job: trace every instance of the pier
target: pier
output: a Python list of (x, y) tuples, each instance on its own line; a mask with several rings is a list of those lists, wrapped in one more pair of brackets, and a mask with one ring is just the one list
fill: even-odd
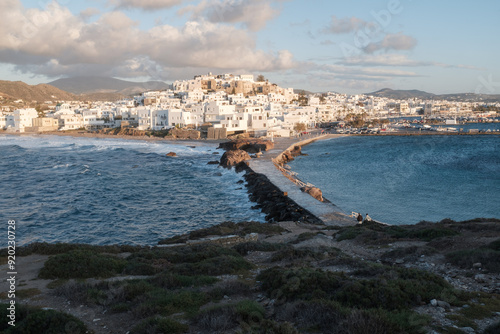
[[(357, 223), (355, 219), (351, 217), (334, 204), (328, 201), (319, 201), (302, 191), (300, 188), (307, 184), (296, 178), (293, 182), (294, 175), (277, 164), (284, 151), (291, 149), (296, 146), (303, 146), (319, 140), (345, 136), (341, 135), (326, 134), (328, 135), (323, 135), (307, 137), (303, 139), (283, 138), (274, 138), (275, 145), (273, 149), (262, 153), (261, 158), (255, 158), (249, 161), (249, 166), (254, 172), (266, 175), (272, 183), (280, 189), (284, 193), (302, 207), (324, 222), (325, 225), (336, 226), (351, 226)], [(289, 175), (284, 175), (289, 172)]]

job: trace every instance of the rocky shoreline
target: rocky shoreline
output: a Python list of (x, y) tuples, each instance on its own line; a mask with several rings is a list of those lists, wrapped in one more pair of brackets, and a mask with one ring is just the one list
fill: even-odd
[[(245, 172), (244, 176), (249, 194), (250, 200), (258, 204), (252, 208), (262, 210), (266, 215), (266, 222), (294, 221), (315, 224), (322, 224), (323, 222), (317, 217), (291, 199), (269, 180), (266, 175), (253, 171), (246, 162), (250, 157), (249, 153), (259, 153), (273, 148), (275, 144), (266, 140), (257, 140), (245, 139), (243, 140), (231, 141), (219, 144), (219, 147), (227, 151), (221, 156), (220, 165), (226, 168), (234, 167), (237, 172)], [(295, 156), (300, 155), (300, 146), (296, 146), (295, 150), (291, 153), (286, 151), (287, 160)]]

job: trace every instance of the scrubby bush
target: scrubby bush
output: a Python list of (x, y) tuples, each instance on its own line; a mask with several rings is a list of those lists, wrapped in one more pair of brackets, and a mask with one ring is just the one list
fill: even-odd
[(181, 263), (174, 266), (171, 270), (182, 275), (214, 275), (212, 276), (227, 274), (234, 274), (244, 270), (248, 270), (253, 268), (253, 265), (240, 256), (222, 255), (216, 257), (210, 258), (194, 263)]
[(406, 309), (439, 296), (454, 296), (452, 287), (439, 276), (423, 271), (412, 269), (394, 269), (382, 266), (375, 273), (380, 274), (375, 278), (356, 280), (350, 279), (341, 274), (308, 268), (288, 269), (275, 267), (264, 271), (257, 277), (262, 283), (262, 289), (267, 292), (270, 297), (288, 301), (300, 299), (309, 300), (316, 298), (339, 301), (343, 306), (363, 308), (383, 308), (387, 310)]
[(203, 238), (214, 235), (222, 236), (229, 235), (235, 235), (244, 236), (251, 233), (257, 233), (270, 235), (275, 234), (279, 234), (286, 231), (285, 229), (276, 224), (255, 222), (242, 222), (238, 223), (230, 222), (223, 222), (223, 223), (206, 228), (193, 231), (189, 233), (168, 238), (160, 241), (159, 244), (168, 244), (183, 243), (189, 240), (194, 240)]
[(384, 231), (392, 237), (398, 239), (417, 239), (425, 241), (430, 241), (434, 239), (449, 236), (459, 235), (457, 231), (447, 228), (440, 226), (435, 226), (426, 228), (422, 227), (412, 226), (390, 226)]
[[(461, 250), (453, 252), (446, 254), (447, 261), (453, 264), (463, 268), (472, 268), (474, 263), (482, 263), (483, 268), (487, 269), (492, 272), (500, 273), (500, 251), (495, 250), (490, 248), (480, 248), (474, 249)], [(497, 247), (494, 243), (492, 247)]]
[(500, 333), (500, 321), (493, 324), (491, 325), (484, 330), (483, 334), (496, 334)]
[(257, 279), (262, 282), (262, 288), (270, 297), (285, 300), (308, 299), (316, 297), (325, 297), (333, 295), (336, 290), (341, 286), (343, 278), (342, 274), (307, 268), (296, 268), (286, 269), (277, 267), (273, 267), (262, 272), (258, 275)]
[(236, 313), (240, 316), (241, 320), (247, 323), (258, 323), (262, 321), (265, 315), (265, 311), (264, 307), (255, 301), (251, 300), (244, 300), (239, 302), (235, 305)]
[[(112, 245), (102, 246), (85, 244), (57, 243), (35, 242), (15, 249), (18, 256), (25, 256), (33, 254), (50, 255), (54, 255), (66, 253), (76, 250), (82, 250), (91, 251), (99, 253), (109, 253), (114, 254), (126, 252), (135, 252), (144, 248), (144, 246), (118, 245)], [(6, 255), (6, 249), (1, 249), (0, 255)]]
[(193, 314), (198, 311), (199, 307), (205, 304), (209, 301), (207, 294), (202, 292), (189, 290), (183, 290), (171, 291), (158, 288), (149, 292), (144, 295), (144, 300), (134, 311), (135, 314), (140, 317), (149, 316), (153, 314), (169, 315), (181, 312), (185, 312), (189, 314)]
[(233, 305), (225, 305), (223, 306), (218, 306), (206, 309), (201, 312), (193, 319), (195, 324), (203, 331), (206, 333), (222, 333), (227, 332), (232, 329), (238, 326), (238, 321), (236, 311)]
[(83, 322), (73, 316), (53, 310), (46, 310), (30, 307), (25, 307), (16, 303), (16, 318), (15, 327), (9, 325), (7, 316), (8, 312), (7, 307), (10, 305), (4, 304), (0, 304), (0, 315), (2, 319), (0, 323), (0, 332), (7, 334), (30, 333), (39, 333), (56, 334), (60, 333), (81, 334), (87, 333), (87, 329), (83, 323)]
[(74, 250), (67, 253), (56, 255), (50, 258), (45, 262), (44, 267), (40, 270), (39, 277), (44, 279), (67, 278), (90, 278), (94, 277), (105, 278), (113, 276), (122, 272), (126, 265), (127, 261), (109, 255), (105, 255), (87, 250)]
[(350, 240), (355, 238), (359, 235), (366, 231), (360, 226), (350, 226), (352, 227), (347, 227), (340, 230), (336, 235), (336, 239), (337, 241)]

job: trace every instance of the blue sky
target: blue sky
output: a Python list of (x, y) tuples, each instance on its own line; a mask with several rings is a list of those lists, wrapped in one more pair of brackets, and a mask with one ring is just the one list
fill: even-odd
[(418, 89), (436, 93), (474, 92), (500, 95), (500, 46), (498, 35), (500, 28), (500, 0), (471, 1), (361, 0), (348, 1), (304, 0), (83, 0), (2, 0), (0, 7), (0, 80), (20, 80), (33, 84), (49, 82), (61, 77), (89, 75), (111, 76), (135, 81), (152, 80), (172, 81), (210, 72), (264, 74), (269, 80), (282, 86), (306, 89), (313, 91), (334, 91), (346, 93), (366, 93), (386, 87), (396, 89)]

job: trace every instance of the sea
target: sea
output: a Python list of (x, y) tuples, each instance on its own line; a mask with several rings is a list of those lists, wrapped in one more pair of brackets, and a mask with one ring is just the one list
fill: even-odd
[[(421, 221), (437, 222), (447, 218), (460, 221), (481, 217), (492, 218), (500, 218), (500, 134), (479, 135), (385, 136), (351, 136), (315, 142), (302, 148), (302, 152), (308, 155), (298, 157), (288, 164), (300, 180), (314, 184), (322, 190), (324, 196), (346, 213), (359, 212), (364, 216), (368, 213), (371, 218), (384, 223), (397, 225), (408, 224), (415, 224)], [(477, 124), (469, 127), (478, 128)]]
[[(243, 174), (206, 163), (220, 159), (222, 151), (216, 149), (217, 144), (198, 142), (194, 144), (120, 139), (84, 138), (38, 135), (30, 136), (0, 135), (0, 217), (6, 226), (7, 220), (15, 220), (17, 246), (37, 242), (61, 242), (103, 245), (112, 244), (155, 245), (162, 239), (226, 221), (265, 221), (265, 215), (258, 210), (253, 209), (243, 182)], [(168, 152), (175, 152), (178, 157), (166, 157)]]

